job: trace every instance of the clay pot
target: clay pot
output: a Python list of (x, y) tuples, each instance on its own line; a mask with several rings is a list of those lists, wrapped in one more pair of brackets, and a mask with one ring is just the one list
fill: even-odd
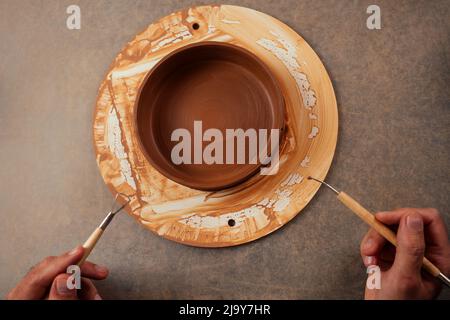
[[(147, 160), (162, 174), (172, 180), (191, 188), (203, 190), (218, 190), (233, 186), (242, 182), (259, 171), (261, 164), (259, 160), (255, 163), (250, 163), (255, 154), (251, 154), (250, 148), (246, 147), (245, 164), (226, 164), (226, 129), (265, 129), (269, 131), (275, 129), (283, 130), (285, 118), (284, 101), (280, 88), (276, 80), (264, 63), (257, 56), (242, 48), (228, 43), (212, 42), (200, 42), (185, 46), (172, 52), (159, 61), (147, 75), (139, 88), (134, 108), (135, 128), (140, 147)], [(198, 141), (198, 132), (194, 132), (194, 121), (202, 121), (202, 133), (211, 128), (219, 129), (223, 135), (223, 163), (206, 164), (203, 158), (200, 163), (195, 163), (194, 155), (195, 147), (204, 149), (211, 141)], [(173, 148), (180, 142), (171, 140), (172, 133), (179, 128), (187, 129), (191, 136), (192, 163), (175, 164), (171, 156)], [(237, 143), (233, 145), (236, 151)]]

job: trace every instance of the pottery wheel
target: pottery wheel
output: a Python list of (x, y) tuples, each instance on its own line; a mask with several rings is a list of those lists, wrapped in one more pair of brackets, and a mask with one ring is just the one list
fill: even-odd
[[(337, 140), (338, 121), (336, 100), (330, 79), (320, 59), (302, 37), (277, 19), (257, 11), (239, 6), (220, 5), (194, 7), (171, 14), (154, 23), (128, 43), (115, 59), (100, 87), (95, 110), (93, 127), (96, 158), (102, 177), (112, 192), (132, 195), (133, 199), (126, 208), (127, 212), (152, 231), (165, 238), (186, 244), (204, 247), (220, 247), (236, 245), (254, 240), (270, 233), (284, 225), (302, 210), (318, 190), (319, 184), (306, 178), (310, 175), (323, 180), (331, 164)], [(133, 129), (133, 109), (138, 89), (145, 76), (159, 60), (177, 48), (200, 41), (216, 41), (230, 43), (244, 48), (256, 55), (267, 65), (278, 81), (284, 96), (287, 116), (285, 143), (280, 150), (280, 166), (277, 174), (265, 176), (257, 174), (239, 185), (229, 189), (210, 192), (191, 189), (168, 179), (151, 166), (142, 153)]]

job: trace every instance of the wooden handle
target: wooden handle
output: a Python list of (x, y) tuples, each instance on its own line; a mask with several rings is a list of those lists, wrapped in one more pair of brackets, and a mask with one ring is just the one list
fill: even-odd
[[(337, 197), (342, 203), (357, 215), (365, 222), (369, 225), (393, 245), (397, 247), (397, 242), (395, 233), (386, 226), (377, 220), (376, 220), (375, 216), (359, 204), (359, 203), (344, 192), (340, 192)], [(423, 259), (423, 268), (427, 271), (432, 275), (438, 277), (440, 273), (439, 269), (425, 257)]]
[(100, 238), (103, 232), (104, 231), (100, 228), (96, 228), (83, 245), (84, 251), (84, 253), (82, 259), (78, 262), (78, 266), (81, 266), (85, 261), (95, 246), (97, 242)]

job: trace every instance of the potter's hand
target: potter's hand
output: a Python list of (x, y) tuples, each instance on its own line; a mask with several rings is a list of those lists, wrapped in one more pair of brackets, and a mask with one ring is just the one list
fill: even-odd
[(71, 251), (56, 257), (48, 257), (31, 269), (28, 273), (7, 296), (7, 299), (21, 299), (19, 300), (34, 299), (69, 300), (83, 299), (88, 300), (101, 299), (97, 292), (97, 290), (91, 281), (87, 278), (100, 280), (106, 278), (108, 274), (108, 270), (104, 267), (99, 266), (89, 262), (85, 262), (81, 267), (81, 290), (67, 288), (67, 280), (70, 276), (65, 272), (68, 266), (77, 264), (81, 259), (84, 251), (83, 247), (79, 246)]
[(365, 294), (366, 299), (433, 299), (439, 294), (441, 287), (440, 281), (421, 269), (422, 261), (424, 255), (446, 275), (450, 275), (450, 246), (445, 224), (437, 210), (431, 209), (404, 208), (389, 212), (381, 212), (376, 214), (376, 219), (385, 224), (394, 227), (398, 225), (397, 236), (397, 248), (391, 245), (373, 229), (369, 230), (361, 243), (361, 255), (366, 266), (377, 265), (381, 268), (381, 289), (370, 289), (366, 287)]

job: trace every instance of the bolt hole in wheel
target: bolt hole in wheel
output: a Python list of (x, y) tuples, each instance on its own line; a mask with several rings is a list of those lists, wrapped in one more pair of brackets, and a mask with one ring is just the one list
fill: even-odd
[(231, 227), (235, 226), (236, 223), (234, 219), (229, 219), (228, 221), (228, 225)]
[(198, 23), (194, 23), (193, 22), (192, 27), (194, 30), (197, 30), (201, 27), (200, 26)]

